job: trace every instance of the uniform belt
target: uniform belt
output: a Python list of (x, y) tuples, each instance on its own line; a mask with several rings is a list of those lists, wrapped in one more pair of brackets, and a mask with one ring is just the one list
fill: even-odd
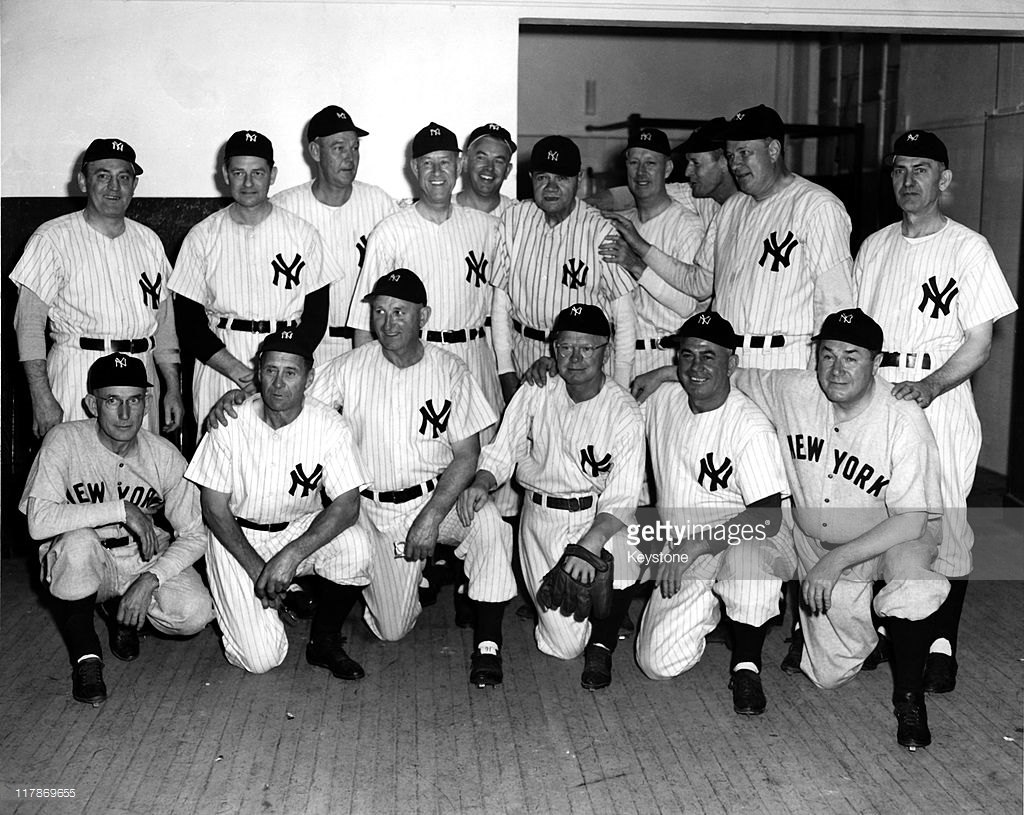
[(549, 508), (571, 512), (576, 512), (588, 509), (594, 504), (594, 496), (590, 495), (577, 498), (562, 498), (551, 496), (545, 496), (535, 492), (531, 492), (531, 497), (533, 502), (539, 505), (546, 506)]
[(773, 348), (783, 347), (787, 341), (784, 335), (738, 335), (741, 342), (742, 347), (754, 349)]
[(267, 334), (297, 325), (296, 321), (249, 320), (237, 319), (230, 320), (223, 316), (218, 323), (219, 329), (228, 329), (236, 331), (252, 333)]
[(431, 479), (424, 483), (401, 490), (377, 492), (368, 489), (360, 491), (360, 495), (380, 503), (390, 503), (399, 504), (408, 502), (433, 491), (437, 485), (437, 480)]
[(99, 541), (104, 548), (109, 549), (120, 548), (129, 545), (131, 539), (127, 536), (120, 537), (115, 537)]
[(461, 343), (485, 337), (485, 330), (482, 326), (478, 328), (464, 329), (444, 331), (426, 331), (426, 339), (430, 342), (453, 343)]
[(328, 329), (328, 333), (330, 337), (338, 337), (348, 339), (353, 339), (355, 335), (355, 329), (349, 326), (330, 326)]
[(100, 351), (106, 351), (126, 353), (143, 353), (153, 346), (154, 338), (124, 339), (107, 340), (102, 338), (82, 337), (77, 342), (83, 350)]
[[(913, 368), (918, 367), (923, 370), (929, 370), (932, 368), (930, 354), (923, 353), (883, 352), (880, 367), (900, 367)], [(918, 359), (920, 359), (920, 365), (918, 365)]]
[(513, 318), (512, 323), (516, 331), (526, 338), (543, 342), (547, 342), (547, 333), (525, 325)]
[(661, 344), (661, 339), (638, 339), (635, 344), (636, 350), (661, 350), (663, 346)]
[(244, 518), (236, 517), (235, 519), (239, 526), (243, 528), (259, 531), (270, 532), (277, 532), (282, 531), (288, 527), (289, 522), (266, 523), (268, 524), (254, 522)]

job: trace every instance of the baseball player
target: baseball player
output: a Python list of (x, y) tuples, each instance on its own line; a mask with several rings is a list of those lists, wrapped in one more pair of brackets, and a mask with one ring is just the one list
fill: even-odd
[[(835, 689), (853, 678), (878, 641), (870, 608), (883, 618), (892, 643), (893, 692), (898, 744), (916, 749), (931, 743), (923, 690), (923, 671), (930, 638), (930, 617), (949, 593), (949, 582), (933, 569), (941, 533), (942, 502), (938, 448), (923, 412), (915, 403), (893, 397), (890, 384), (877, 376), (884, 344), (882, 328), (859, 309), (845, 309), (827, 317), (817, 337), (817, 372), (738, 369), (732, 380), (775, 424), (793, 500), (795, 546), (801, 583), (800, 629), (794, 635), (803, 645), (800, 669), (819, 687)], [(877, 579), (888, 581), (872, 602), (872, 582)]]
[(576, 198), (581, 176), (581, 160), (578, 146), (565, 136), (548, 136), (536, 142), (530, 160), (533, 201), (508, 209), (501, 218), (495, 260), (494, 284), (504, 290), (496, 295), (492, 312), (493, 340), (502, 390), (507, 403), (523, 375), (535, 360), (549, 353), (548, 338), (557, 315), (574, 302), (597, 306), (610, 315), (615, 331), (610, 353), (604, 355), (608, 374), (625, 387), (630, 380), (635, 350), (636, 330), (632, 291), (636, 284), (625, 270), (602, 259), (599, 246), (614, 228), (595, 209)]
[(952, 181), (946, 146), (934, 133), (913, 129), (899, 137), (887, 159), (902, 220), (869, 236), (859, 251), (854, 270), (860, 308), (877, 315), (887, 338), (881, 364), (883, 375), (893, 383), (893, 396), (921, 405), (938, 443), (944, 506), (943, 535), (935, 570), (953, 580), (949, 596), (932, 620), (937, 630), (925, 668), (925, 691), (940, 693), (954, 690), (957, 670), (956, 651), (958, 626), (972, 560), (974, 534), (967, 522), (966, 501), (973, 484), (981, 442), (981, 427), (973, 401), (969, 378), (988, 360), (994, 322), (1015, 310), (1016, 305), (988, 242), (982, 236), (945, 216), (941, 208), (941, 197)]
[[(640, 374), (672, 363), (672, 350), (662, 347), (661, 340), (698, 309), (697, 301), (675, 288), (670, 275), (665, 279), (666, 266), (658, 261), (664, 256), (691, 264), (705, 232), (700, 218), (669, 197), (665, 189), (665, 181), (673, 170), (667, 134), (660, 130), (645, 127), (631, 137), (624, 155), (628, 185), (637, 207), (620, 213), (604, 213), (620, 231), (605, 240), (601, 248), (602, 257), (625, 268), (640, 285), (632, 291), (637, 320), (637, 335), (633, 374)], [(646, 242), (648, 248), (657, 247), (659, 259), (654, 259), (654, 252), (649, 253), (661, 272), (653, 268), (634, 251), (626, 236)]]
[(791, 538), (777, 535), (781, 501), (789, 493), (779, 447), (771, 423), (749, 399), (730, 387), (730, 377), (736, 366), (736, 337), (728, 321), (708, 310), (690, 317), (664, 344), (678, 349), (678, 383), (660, 388), (643, 406), (661, 521), (681, 530), (665, 551), (656, 589), (644, 612), (636, 644), (637, 663), (649, 678), (662, 679), (676, 676), (695, 666), (704, 651), (705, 637), (719, 624), (719, 596), (732, 623), (734, 645), (730, 670), (735, 712), (746, 715), (760, 715), (767, 707), (760, 676), (762, 649), (769, 620), (776, 615), (783, 582), (796, 571)]
[(338, 266), (337, 272), (331, 270), (330, 307), (326, 334), (315, 350), (316, 368), (352, 348), (353, 329), (345, 324), (357, 279), (366, 251), (367, 237), (377, 222), (398, 209), (394, 200), (379, 187), (356, 180), (360, 157), (360, 139), (369, 133), (356, 125), (348, 113), (341, 107), (329, 105), (313, 116), (307, 127), (306, 138), (309, 155), (318, 170), (315, 179), (275, 194), (270, 201), (311, 223), (317, 228), (323, 242), (325, 267)]
[[(152, 398), (145, 364), (138, 356), (116, 353), (99, 358), (88, 370), (85, 406), (94, 418), (58, 424), (45, 436), (26, 483), (18, 509), (26, 514), (31, 537), (43, 541), (39, 549), (42, 577), (54, 599), (55, 614), (67, 644), (73, 668), (72, 695), (78, 701), (98, 705), (107, 698), (100, 643), (92, 623), (95, 603), (103, 603), (109, 627), (109, 648), (116, 658), (129, 662), (139, 657), (139, 631), (146, 621), (163, 634), (187, 637), (201, 631), (213, 618), (213, 601), (192, 565), (202, 555), (205, 543), (198, 492), (183, 476), (187, 463), (171, 443), (142, 428)], [(174, 529), (173, 540), (164, 527)]]
[[(465, 523), (476, 518), (490, 507), (489, 492), (515, 475), (525, 491), (519, 540), (524, 577), (534, 605), (542, 579), (560, 560), (567, 544), (576, 543), (598, 556), (606, 548), (614, 554), (614, 596), (610, 616), (592, 624), (540, 608), (534, 637), (542, 653), (569, 660), (586, 653), (581, 685), (592, 690), (607, 687), (611, 681), (611, 663), (621, 621), (628, 609), (639, 569), (628, 557), (623, 539), (625, 526), (634, 522), (643, 473), (645, 451), (641, 413), (627, 392), (603, 373), (604, 354), (610, 340), (611, 326), (600, 308), (589, 304), (573, 304), (558, 314), (553, 327), (553, 341), (559, 374), (541, 387), (521, 388), (510, 401), (494, 441), (483, 449), (476, 477), (459, 499), (459, 512)], [(565, 569), (584, 584), (593, 580), (594, 568), (578, 558), (568, 558)]]
[(502, 184), (508, 178), (513, 166), (512, 157), (516, 150), (516, 145), (507, 129), (495, 123), (489, 123), (475, 128), (466, 140), (463, 182), (462, 188), (453, 199), (457, 205), (481, 211), (499, 217), (516, 202), (500, 192)]
[(341, 627), (369, 578), (370, 552), (368, 535), (355, 524), (359, 514), (359, 491), (370, 484), (347, 422), (333, 409), (305, 395), (312, 378), (313, 349), (301, 332), (286, 329), (266, 337), (260, 348), (257, 365), (259, 393), (248, 398), (236, 409), (237, 419), (204, 435), (185, 476), (200, 486), (203, 511), (210, 529), (207, 554), (210, 582), (227, 661), (251, 673), (265, 673), (283, 662), (289, 644), (277, 611), (296, 576), (316, 576), (318, 600), (306, 652), (307, 663), (329, 669), (338, 679), (355, 680), (365, 676), (362, 667), (344, 651)]
[[(30, 239), (10, 278), (20, 287), (15, 319), (20, 359), (24, 366), (32, 403), (34, 433), (41, 438), (58, 422), (88, 418), (81, 404), (89, 368), (100, 357), (111, 352), (127, 353), (144, 361), (149, 379), (155, 382), (157, 367), (165, 383), (162, 424), (158, 400), (150, 414), (150, 430), (172, 432), (180, 427), (183, 415), (180, 382), (178, 343), (170, 299), (163, 285), (170, 270), (161, 241), (153, 231), (125, 216), (142, 173), (133, 148), (121, 139), (95, 139), (86, 150), (76, 180), (86, 199), (85, 209), (44, 223)], [(53, 345), (47, 355), (45, 333), (49, 318)]]
[(167, 286), (176, 294), (175, 307), (181, 332), (198, 361), (193, 378), (193, 400), (196, 422), (200, 425), (214, 403), (227, 390), (236, 385), (251, 394), (256, 390), (252, 361), (261, 336), (297, 324), (311, 346), (317, 346), (326, 329), (329, 300), (328, 288), (339, 268), (324, 266), (320, 236), (314, 226), (268, 200), (269, 189), (276, 177), (271, 140), (254, 130), (236, 131), (226, 143), (222, 173), (234, 203), (198, 223), (186, 236)]

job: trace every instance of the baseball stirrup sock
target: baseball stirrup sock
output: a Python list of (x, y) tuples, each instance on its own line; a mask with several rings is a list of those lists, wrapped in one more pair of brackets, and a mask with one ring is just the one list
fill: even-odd
[(887, 617), (885, 623), (892, 645), (892, 655), (890, 661), (893, 673), (895, 695), (910, 692), (921, 693), (923, 688), (923, 675), (932, 628), (928, 620), (912, 621), (895, 617)]
[(67, 645), (72, 663), (77, 662), (83, 655), (90, 654), (101, 655), (100, 641), (94, 627), (93, 617), (96, 600), (96, 593), (78, 600), (68, 600), (54, 598), (59, 619), (67, 641)]
[(316, 589), (318, 601), (311, 624), (310, 639), (315, 642), (339, 633), (343, 624), (354, 606), (362, 595), (363, 587), (337, 584), (325, 578), (318, 576)]
[(506, 602), (495, 602), (473, 601), (476, 607), (476, 623), (474, 629), (474, 647), (478, 646), (483, 642), (490, 641), (494, 643), (500, 648), (502, 644), (502, 622)]
[(592, 630), (589, 643), (600, 645), (613, 653), (618, 642), (618, 631), (633, 599), (635, 587), (631, 586), (625, 589), (614, 589), (612, 593), (612, 606), (609, 616), (603, 620), (592, 620)]

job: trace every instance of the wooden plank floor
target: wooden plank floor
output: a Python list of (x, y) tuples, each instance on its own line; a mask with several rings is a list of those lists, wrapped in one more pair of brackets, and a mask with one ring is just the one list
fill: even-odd
[[(934, 745), (913, 755), (896, 745), (889, 669), (863, 674), (841, 691), (825, 692), (776, 668), (785, 648), (781, 629), (773, 629), (767, 644), (764, 682), (770, 709), (761, 717), (740, 717), (732, 713), (725, 646), (710, 644), (700, 666), (673, 682), (651, 682), (637, 670), (628, 641), (617, 651), (613, 686), (591, 694), (578, 687), (581, 659), (567, 664), (538, 654), (529, 624), (509, 612), (506, 618), (505, 684), (481, 691), (467, 684), (470, 633), (454, 628), (449, 588), (406, 640), (395, 645), (376, 642), (361, 622), (349, 623), (350, 649), (368, 671), (363, 682), (344, 683), (304, 663), (305, 624), (290, 630), (291, 651), (284, 665), (265, 676), (250, 676), (226, 664), (212, 628), (187, 642), (146, 636), (141, 658), (130, 666), (109, 657), (105, 672), (111, 698), (97, 709), (72, 701), (66, 654), (28, 561), (2, 563), (2, 660), (0, 664), (0, 812), (84, 812), (108, 815), (182, 813), (782, 813), (1013, 813), (1022, 811), (1022, 669), (1024, 665), (1024, 583), (972, 582), (963, 622), (959, 687), (954, 694), (928, 698)], [(74, 787), (75, 801), (17, 802), (18, 787)]]

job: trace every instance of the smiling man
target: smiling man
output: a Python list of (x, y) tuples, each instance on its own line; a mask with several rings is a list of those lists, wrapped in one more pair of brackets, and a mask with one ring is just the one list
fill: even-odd
[(463, 187), (454, 200), (460, 206), (478, 210), (498, 217), (516, 202), (499, 192), (512, 171), (512, 157), (516, 150), (516, 145), (507, 129), (495, 123), (489, 123), (475, 128), (466, 140)]

